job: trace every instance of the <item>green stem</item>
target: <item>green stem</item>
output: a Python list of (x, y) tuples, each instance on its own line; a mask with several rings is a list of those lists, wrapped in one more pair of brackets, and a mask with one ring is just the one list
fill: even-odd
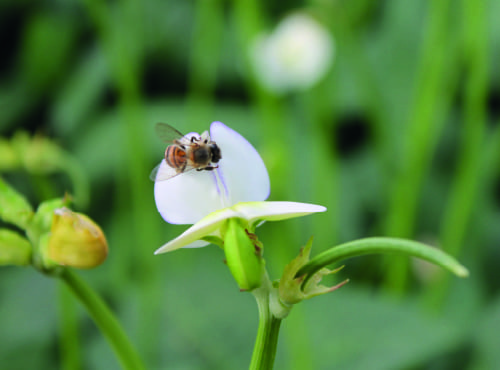
[(217, 71), (221, 55), (221, 49), (224, 26), (224, 22), (223, 5), (221, 0), (198, 0), (196, 3), (196, 12), (191, 45), (189, 65), (189, 90), (187, 112), (190, 118), (188, 122), (204, 121), (213, 116), (214, 98), (214, 94), (217, 81)]
[(384, 253), (398, 253), (420, 258), (433, 263), (446, 269), (460, 277), (464, 277), (468, 276), (468, 270), (452, 257), (438, 249), (426, 245), (418, 242), (404, 239), (380, 237), (373, 237), (353, 241), (342, 244), (329, 249), (321, 253), (306, 264), (297, 272), (296, 276), (308, 275), (304, 278), (303, 287), (313, 275), (322, 268), (333, 263), (349, 258), (367, 254)]
[(273, 316), (272, 312), (270, 310), (270, 293), (271, 285), (267, 277), (265, 277), (265, 283), (260, 287), (252, 291), (257, 302), (259, 313), (259, 323), (257, 335), (251, 362), (249, 369), (252, 370), (269, 370), (273, 368), (274, 361), (277, 347), (280, 325), (282, 320)]
[[(487, 174), (490, 169), (483, 164), (485, 151), (489, 147), (485, 145), (486, 121), (486, 99), (488, 83), (488, 44), (487, 25), (484, 21), (487, 9), (485, 2), (480, 0), (472, 2), (464, 0), (462, 13), (464, 17), (463, 56), (467, 69), (467, 78), (465, 87), (464, 120), (462, 132), (462, 146), (458, 161), (456, 174), (452, 184), (448, 203), (444, 213), (441, 229), (440, 243), (445, 251), (454, 256), (459, 256), (468, 228), (470, 219), (475, 206), (478, 191)], [(448, 286), (449, 280), (447, 276), (442, 276), (437, 283), (433, 284), (430, 295), (427, 299), (430, 307), (439, 308), (443, 301)]]
[(145, 369), (136, 351), (128, 339), (116, 318), (98, 295), (81, 279), (69, 269), (64, 269), (60, 276), (62, 280), (66, 283), (69, 288), (86, 308), (96, 324), (107, 339), (111, 345), (120, 362), (123, 369)]
[(59, 300), (60, 322), (61, 326), (60, 333), (60, 353), (62, 368), (66, 370), (78, 370), (82, 368), (81, 363), (81, 355), (79, 339), (79, 332), (76, 305), (67, 289), (63, 284), (59, 284)]
[[(448, 110), (452, 95), (453, 89), (446, 89), (446, 82), (453, 81), (454, 65), (451, 65), (453, 40), (449, 32), (449, 15), (450, 1), (429, 2), (429, 27), (423, 50), (418, 82), (414, 104), (410, 113), (409, 124), (399, 173), (391, 193), (390, 207), (386, 227), (386, 234), (390, 236), (407, 238), (411, 237), (414, 231), (414, 224), (422, 180), (427, 169), (434, 150), (444, 122), (444, 114)], [(402, 292), (406, 288), (408, 277), (408, 261), (397, 257), (389, 257), (386, 278), (386, 287), (395, 292)]]

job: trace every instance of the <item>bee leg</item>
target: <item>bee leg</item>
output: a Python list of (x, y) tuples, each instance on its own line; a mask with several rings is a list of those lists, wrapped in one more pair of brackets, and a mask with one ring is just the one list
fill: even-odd
[(218, 165), (214, 166), (208, 166), (202, 169), (209, 171), (211, 171), (218, 168)]

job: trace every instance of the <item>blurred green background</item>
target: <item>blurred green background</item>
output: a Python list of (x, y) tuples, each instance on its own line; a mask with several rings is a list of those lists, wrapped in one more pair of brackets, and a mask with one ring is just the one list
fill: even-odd
[[(337, 292), (298, 305), (282, 326), (275, 368), (279, 369), (500, 369), (500, 114), (500, 0), (381, 1), (359, 0), (262, 1), (238, 0), (103, 1), (4, 0), (0, 1), (0, 35), (3, 51), (0, 60), (0, 136), (12, 142), (20, 130), (50, 138), (67, 152), (61, 171), (0, 167), (1, 175), (35, 204), (73, 191), (77, 208), (96, 220), (107, 234), (111, 254), (100, 268), (79, 273), (110, 304), (150, 369), (240, 369), (248, 367), (257, 328), (257, 308), (250, 294), (240, 293), (223, 261), (223, 253), (215, 246), (154, 256), (154, 250), (187, 228), (166, 224), (156, 211), (149, 172), (163, 157), (164, 145), (154, 134), (154, 123), (164, 121), (184, 132), (203, 131), (216, 119), (242, 133), (260, 151), (271, 175), (271, 200), (291, 200), (326, 205), (328, 213), (264, 225), (258, 230), (271, 276), (276, 279), (312, 233), (315, 237), (314, 254), (343, 241), (374, 235), (411, 238), (440, 247), (457, 257), (472, 272), (469, 279), (459, 279), (407, 258), (373, 256), (351, 260), (332, 282), (349, 277), (352, 281)], [(84, 310), (70, 299), (59, 283), (28, 268), (4, 267), (0, 268), (0, 369), (115, 369), (120, 367), (110, 348)], [(257, 34), (271, 31), (281, 19), (294, 10), (313, 14), (335, 38), (335, 58), (325, 78), (310, 89), (276, 96), (262, 88), (251, 69), (248, 49)], [(71, 335), (72, 312), (76, 319), (78, 336)], [(62, 339), (66, 330), (73, 341)]]

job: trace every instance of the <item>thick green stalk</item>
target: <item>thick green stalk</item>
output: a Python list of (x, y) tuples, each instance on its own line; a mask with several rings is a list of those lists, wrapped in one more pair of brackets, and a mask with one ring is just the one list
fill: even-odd
[[(399, 166), (400, 170), (391, 193), (391, 198), (385, 231), (388, 236), (407, 238), (412, 237), (421, 184), (442, 127), (444, 120), (443, 114), (447, 109), (452, 91), (445, 89), (445, 81), (449, 78), (450, 68), (445, 68), (451, 59), (449, 21), (450, 0), (428, 2), (429, 27), (423, 50), (415, 101), (409, 116), (409, 125), (402, 155), (403, 159)], [(401, 292), (406, 288), (408, 277), (408, 261), (396, 256), (387, 259), (386, 287), (395, 292)]]
[(270, 292), (271, 286), (267, 276), (262, 286), (252, 291), (257, 302), (259, 313), (259, 323), (257, 335), (251, 362), (249, 369), (252, 370), (271, 370), (273, 367), (277, 347), (280, 325), (282, 320), (274, 317), (270, 309)]
[(60, 333), (60, 340), (59, 344), (61, 361), (61, 367), (66, 370), (78, 370), (82, 368), (78, 323), (76, 305), (66, 286), (61, 283), (59, 289), (59, 300), (60, 322), (61, 326)]
[(81, 279), (69, 269), (64, 269), (60, 275), (61, 279), (65, 282), (71, 291), (80, 301), (83, 304), (94, 321), (111, 345), (121, 364), (124, 369), (133, 370), (145, 369), (135, 349), (129, 340), (115, 317), (106, 305), (94, 291)]

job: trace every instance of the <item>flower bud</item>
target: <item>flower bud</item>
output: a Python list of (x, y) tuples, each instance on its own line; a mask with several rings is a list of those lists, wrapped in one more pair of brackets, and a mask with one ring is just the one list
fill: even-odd
[(29, 265), (31, 262), (32, 249), (29, 241), (17, 233), (13, 231), (5, 229), (0, 229), (0, 265), (13, 265), (22, 266)]
[(248, 291), (252, 290), (260, 286), (261, 282), (263, 266), (263, 261), (261, 257), (261, 249), (257, 244), (258, 242), (249, 235), (239, 220), (235, 218), (230, 218), (227, 223), (227, 227), (224, 238), (224, 250), (228, 267), (239, 286), (241, 290)]
[(90, 268), (98, 266), (106, 259), (108, 251), (107, 242), (103, 233), (99, 226), (89, 218), (82, 214), (74, 212), (67, 208), (63, 207), (55, 210), (54, 212), (50, 235), (48, 242), (48, 257), (57, 264), (79, 268)]

